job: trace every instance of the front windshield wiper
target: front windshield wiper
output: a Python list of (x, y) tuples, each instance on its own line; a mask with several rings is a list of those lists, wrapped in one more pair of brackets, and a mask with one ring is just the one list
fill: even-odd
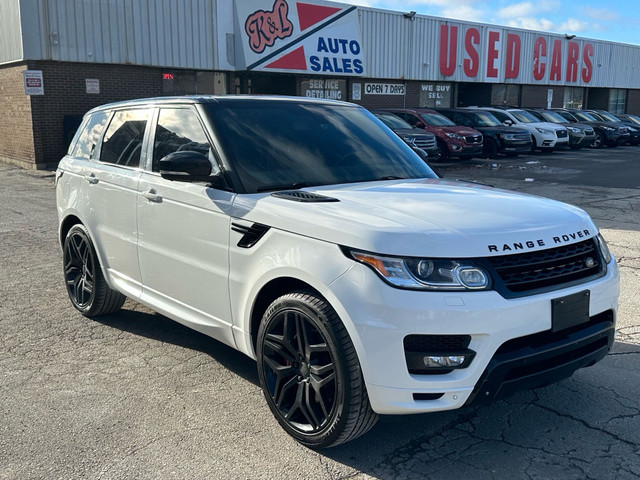
[(255, 190), (258, 192), (273, 191), (293, 189), (298, 189), (308, 187), (322, 185), (317, 183), (301, 182), (294, 182), (292, 183), (280, 184), (262, 185)]

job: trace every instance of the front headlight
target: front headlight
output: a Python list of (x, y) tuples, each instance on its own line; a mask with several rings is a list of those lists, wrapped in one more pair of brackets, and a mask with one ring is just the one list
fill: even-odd
[(615, 128), (607, 126), (606, 126), (601, 127), (605, 130), (610, 131), (612, 131), (617, 130)]
[(536, 127), (536, 130), (540, 133), (544, 135), (553, 135), (554, 133), (554, 132), (548, 129)]
[(596, 238), (596, 243), (597, 243), (604, 260), (606, 264), (609, 264), (612, 258), (612, 256), (606, 242), (603, 237), (599, 232)]
[(581, 133), (582, 131), (581, 129), (573, 127), (565, 127), (569, 130), (574, 133)]
[(402, 137), (405, 142), (412, 146), (416, 145), (415, 144), (415, 137), (405, 136), (403, 137)]
[(636, 132), (639, 130), (633, 127), (627, 127), (627, 130), (630, 132)]
[(515, 135), (513, 134), (501, 134), (502, 138), (506, 140), (513, 140), (515, 139)]
[(470, 262), (465, 260), (405, 258), (385, 256), (356, 251), (348, 251), (349, 255), (357, 261), (366, 265), (371, 268), (385, 281), (395, 287), (420, 290), (487, 290), (490, 286), (490, 278), (487, 272)]
[(446, 133), (444, 134), (450, 138), (458, 140), (464, 140), (464, 139), (461, 135), (454, 133)]

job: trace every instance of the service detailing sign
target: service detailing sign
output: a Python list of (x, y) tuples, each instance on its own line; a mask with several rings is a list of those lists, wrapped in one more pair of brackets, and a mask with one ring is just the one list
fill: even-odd
[(364, 74), (364, 63), (357, 8), (355, 6), (321, 2), (300, 2), (292, 0), (235, 0), (236, 22), (236, 42), (236, 52), (242, 52), (242, 59), (236, 58), (236, 67), (252, 71), (294, 72), (321, 75), (355, 76)]

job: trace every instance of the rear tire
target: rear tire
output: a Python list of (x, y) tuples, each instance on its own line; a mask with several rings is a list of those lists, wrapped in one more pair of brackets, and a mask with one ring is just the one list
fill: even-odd
[(118, 311), (122, 306), (126, 298), (123, 294), (111, 289), (104, 278), (101, 267), (88, 231), (83, 224), (75, 224), (68, 232), (63, 243), (63, 264), (66, 288), (70, 299), (73, 305), (79, 312), (88, 317), (98, 316)]
[(272, 303), (263, 316), (258, 332), (257, 351), (258, 373), (263, 392), (270, 409), (284, 430), (302, 444), (312, 448), (326, 448), (352, 440), (370, 430), (377, 421), (377, 414), (371, 409), (356, 351), (343, 324), (337, 314), (327, 302), (310, 291), (298, 291), (281, 296)]

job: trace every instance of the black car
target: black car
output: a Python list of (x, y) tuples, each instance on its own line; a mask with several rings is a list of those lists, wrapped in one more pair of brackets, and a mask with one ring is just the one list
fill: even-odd
[(603, 110), (592, 109), (586, 111), (596, 118), (611, 124), (611, 126), (618, 127), (618, 128), (622, 126), (626, 127), (629, 134), (629, 139), (628, 137), (627, 143), (631, 145), (636, 145), (640, 144), (640, 130), (637, 126), (631, 125), (631, 126), (617, 118), (616, 116), (607, 111)]
[(571, 123), (578, 123), (590, 125), (594, 128), (596, 138), (592, 146), (594, 148), (600, 148), (605, 145), (612, 147), (626, 143), (630, 136), (625, 127), (615, 126), (609, 123), (599, 120), (589, 113), (583, 110), (570, 108), (556, 108), (552, 110), (557, 112)]
[(451, 108), (449, 109), (434, 109), (449, 118), (457, 125), (472, 127), (482, 133), (484, 138), (483, 143), (483, 155), (488, 158), (495, 158), (499, 152), (508, 156), (516, 156), (522, 153), (526, 153), (530, 152), (533, 144), (531, 134), (523, 129), (503, 125), (496, 117), (489, 112), (479, 109), (472, 109)]
[(572, 123), (557, 112), (547, 109), (541, 109), (525, 108), (524, 110), (531, 114), (541, 121), (555, 123), (564, 126), (569, 131), (569, 148), (576, 150), (585, 147), (591, 146), (594, 142), (596, 137), (594, 128), (590, 125), (578, 123)]
[(438, 160), (440, 157), (440, 152), (435, 135), (427, 132), (419, 128), (414, 128), (404, 120), (391, 113), (383, 111), (371, 111), (374, 115), (411, 147), (415, 149), (419, 149), (427, 153), (429, 160)]

